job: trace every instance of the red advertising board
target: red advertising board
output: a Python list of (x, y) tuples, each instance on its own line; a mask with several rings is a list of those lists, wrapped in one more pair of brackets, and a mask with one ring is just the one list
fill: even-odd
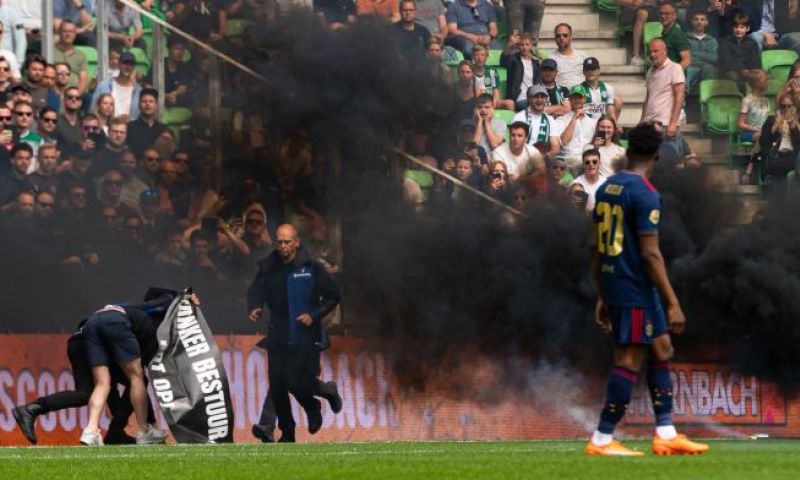
[[(312, 437), (305, 432), (306, 420), (297, 404), (293, 402), (299, 441), (545, 439), (584, 438), (594, 428), (604, 392), (604, 378), (588, 378), (566, 366), (521, 365), (520, 385), (499, 384), (499, 366), (481, 357), (467, 365), (461, 365), (430, 379), (423, 389), (408, 393), (390, 373), (383, 351), (365, 340), (348, 337), (333, 337), (333, 348), (323, 353), (321, 363), (322, 379), (335, 379), (344, 400), (343, 411), (335, 416), (325, 404), (323, 429)], [(800, 436), (800, 400), (785, 398), (774, 385), (715, 364), (677, 364), (672, 371), (675, 387), (675, 420), (680, 429), (705, 436), (738, 436), (764, 432), (774, 436)], [(66, 335), (0, 334), (0, 445), (27, 445), (10, 412), (13, 407), (50, 393), (74, 386), (66, 356)], [(254, 442), (249, 429), (258, 419), (267, 387), (266, 353), (255, 346), (259, 336), (217, 336), (231, 389), (235, 413), (235, 441)], [(40, 444), (76, 444), (87, 416), (85, 407), (43, 415), (36, 421)], [(623, 431), (632, 436), (649, 435), (652, 430), (652, 419), (646, 387), (638, 386)], [(104, 416), (102, 426), (107, 426), (108, 418)], [(160, 426), (166, 426), (159, 414)]]

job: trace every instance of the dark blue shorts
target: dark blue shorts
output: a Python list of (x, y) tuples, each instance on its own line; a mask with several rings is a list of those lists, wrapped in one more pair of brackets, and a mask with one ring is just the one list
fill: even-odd
[(85, 340), (89, 365), (93, 367), (102, 365), (109, 366), (112, 361), (118, 364), (127, 362), (141, 357), (139, 345), (131, 329), (131, 325), (126, 315), (115, 311), (103, 311), (90, 316), (83, 327), (83, 332)]
[(613, 339), (616, 345), (650, 345), (653, 339), (667, 333), (667, 322), (663, 308), (659, 305), (655, 307), (608, 307), (611, 321)]

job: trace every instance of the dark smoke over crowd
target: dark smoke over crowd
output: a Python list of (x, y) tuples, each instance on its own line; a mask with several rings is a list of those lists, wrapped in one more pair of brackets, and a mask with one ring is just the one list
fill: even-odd
[[(248, 115), (262, 117), (268, 138), (287, 139), (302, 134), (325, 159), (322, 203), (342, 221), (344, 257), (340, 277), (345, 296), (342, 315), (349, 331), (378, 338), (398, 377), (412, 388), (453, 365), (471, 362), (477, 352), (499, 360), (524, 358), (568, 363), (603, 375), (611, 345), (593, 322), (595, 291), (589, 274), (587, 217), (564, 201), (543, 196), (530, 202), (520, 218), (478, 200), (422, 214), (403, 203), (395, 156), (389, 151), (414, 134), (424, 133), (433, 141), (451, 134), (445, 126), (451, 103), (440, 80), (425, 64), (403, 61), (384, 25), (364, 20), (342, 32), (321, 31), (310, 16), (293, 13), (249, 28), (240, 45), (228, 46), (231, 54), (266, 78), (266, 84), (226, 66), (235, 87), (226, 92), (226, 101)], [(776, 198), (751, 225), (731, 225), (739, 203), (708, 188), (701, 170), (677, 170), (665, 164), (654, 180), (664, 202), (661, 238), (669, 269), (688, 317), (687, 333), (675, 342), (681, 359), (708, 358), (736, 363), (740, 368), (775, 380), (790, 389), (800, 382), (800, 248), (800, 218), (791, 211), (798, 197)], [(209, 322), (217, 334), (255, 332), (246, 318), (243, 296), (248, 279), (245, 272), (224, 287), (203, 289), (204, 281), (187, 272), (145, 268), (136, 255), (119, 243), (109, 246), (108, 262), (90, 274), (55, 264), (31, 243), (2, 239), (5, 258), (0, 280), (0, 306), (17, 331), (70, 331), (83, 314), (106, 302), (141, 296), (149, 284), (192, 285), (206, 304)], [(257, 179), (269, 175), (279, 148), (268, 140), (252, 157), (225, 150), (226, 175), (232, 188), (243, 188), (242, 170)]]

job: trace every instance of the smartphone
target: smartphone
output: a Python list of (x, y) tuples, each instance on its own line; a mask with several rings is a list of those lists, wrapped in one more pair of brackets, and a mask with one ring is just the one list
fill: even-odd
[(202, 218), (201, 223), (201, 230), (212, 238), (216, 238), (217, 227), (218, 223), (218, 217), (210, 217)]
[(491, 177), (493, 179), (502, 179), (503, 177), (503, 176), (502, 172), (492, 172)]
[(95, 144), (95, 148), (99, 148), (105, 145), (106, 141), (106, 136), (102, 133), (91, 133), (88, 135), (88, 139), (92, 140)]

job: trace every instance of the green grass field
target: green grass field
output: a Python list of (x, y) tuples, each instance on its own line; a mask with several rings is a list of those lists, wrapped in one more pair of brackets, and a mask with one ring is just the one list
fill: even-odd
[[(58, 447), (0, 448), (0, 479), (60, 479), (71, 478), (94, 479), (158, 479), (165, 478), (196, 479), (326, 478), (367, 479), (456, 479), (479, 478), (561, 479), (584, 478), (607, 479), (673, 479), (800, 479), (800, 441), (713, 441), (711, 453), (702, 456), (660, 457), (649, 454), (643, 458), (589, 458), (582, 454), (583, 442), (478, 442), (344, 443), (336, 444), (177, 446), (143, 447)], [(627, 444), (648, 451), (648, 442), (631, 442)]]

